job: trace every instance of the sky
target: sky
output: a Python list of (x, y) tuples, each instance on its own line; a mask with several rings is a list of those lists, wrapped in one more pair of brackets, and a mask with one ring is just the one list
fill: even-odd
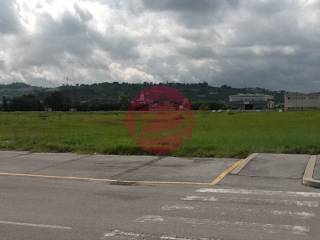
[(301, 91), (305, 92), (320, 91), (320, 0), (0, 0), (0, 83), (22, 82), (39, 86), (57, 86), (63, 84), (89, 84), (99, 82), (128, 82), (132, 83), (151, 82), (173, 82), (190, 83), (207, 82), (212, 86), (228, 85), (236, 87), (260, 87), (277, 90)]

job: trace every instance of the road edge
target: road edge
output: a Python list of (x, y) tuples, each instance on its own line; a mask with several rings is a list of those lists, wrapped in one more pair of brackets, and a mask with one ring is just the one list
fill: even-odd
[(230, 174), (234, 175), (238, 175), (241, 171), (243, 169), (258, 155), (258, 153), (254, 153), (250, 155), (246, 158), (241, 161), (241, 162)]
[(320, 180), (317, 180), (313, 178), (314, 170), (316, 165), (317, 157), (316, 155), (312, 155), (309, 160), (306, 168), (305, 171), (303, 178), (303, 184), (309, 186), (313, 187), (320, 188)]

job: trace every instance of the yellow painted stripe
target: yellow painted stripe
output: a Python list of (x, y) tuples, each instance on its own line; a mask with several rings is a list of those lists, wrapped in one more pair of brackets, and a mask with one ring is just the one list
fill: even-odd
[(243, 160), (240, 160), (236, 162), (226, 169), (220, 174), (216, 177), (214, 179), (210, 184), (212, 186), (216, 185), (222, 181), (225, 177), (235, 169), (241, 164)]
[(155, 181), (135, 181), (119, 180), (109, 179), (89, 178), (81, 177), (65, 176), (61, 176), (41, 175), (30, 174), (12, 173), (0, 173), (0, 176), (22, 177), (37, 178), (47, 179), (58, 180), (66, 180), (83, 181), (94, 182), (115, 183), (131, 184), (150, 185), (199, 185), (206, 186), (210, 185), (209, 183), (189, 182), (175, 182)]

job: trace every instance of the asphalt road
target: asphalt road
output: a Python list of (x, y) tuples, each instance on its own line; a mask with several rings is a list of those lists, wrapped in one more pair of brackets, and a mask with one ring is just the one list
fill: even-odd
[(58, 239), (67, 240), (140, 240), (144, 239), (171, 240), (235, 240), (282, 239), (286, 240), (305, 239), (315, 240), (319, 239), (320, 212), (319, 208), (320, 190), (301, 185), (303, 172), (308, 160), (308, 156), (260, 154), (243, 169), (239, 175), (229, 175), (216, 186), (209, 185), (214, 179), (235, 163), (238, 159), (189, 159), (150, 157), (108, 156), (97, 155), (93, 156), (83, 156), (72, 154), (31, 154), (23, 152), (0, 152), (0, 240), (54, 240)]

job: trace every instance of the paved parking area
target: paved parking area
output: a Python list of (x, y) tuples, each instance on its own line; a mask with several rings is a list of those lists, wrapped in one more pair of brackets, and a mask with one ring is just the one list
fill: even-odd
[[(307, 163), (308, 156), (260, 154), (254, 159), (237, 175), (228, 175), (218, 185), (210, 186), (210, 182), (235, 163), (238, 159), (189, 159), (165, 157), (152, 157), (107, 156), (97, 155), (93, 156), (70, 154), (32, 154), (16, 152), (12, 153), (7, 152), (0, 155), (0, 171), (15, 173), (20, 172), (28, 175), (0, 175), (0, 239), (13, 240), (31, 239), (36, 240), (70, 239), (85, 240), (144, 240), (255, 240), (259, 239), (310, 240), (318, 239), (320, 232), (320, 190), (302, 185), (303, 168)], [(159, 184), (115, 185), (97, 181), (78, 181), (79, 179), (66, 179), (60, 178), (52, 179), (32, 177), (33, 175), (46, 176), (67, 176), (120, 179), (146, 181), (165, 181), (169, 184)], [(193, 185), (192, 182), (202, 182), (204, 185)], [(175, 184), (184, 181), (188, 184)]]

